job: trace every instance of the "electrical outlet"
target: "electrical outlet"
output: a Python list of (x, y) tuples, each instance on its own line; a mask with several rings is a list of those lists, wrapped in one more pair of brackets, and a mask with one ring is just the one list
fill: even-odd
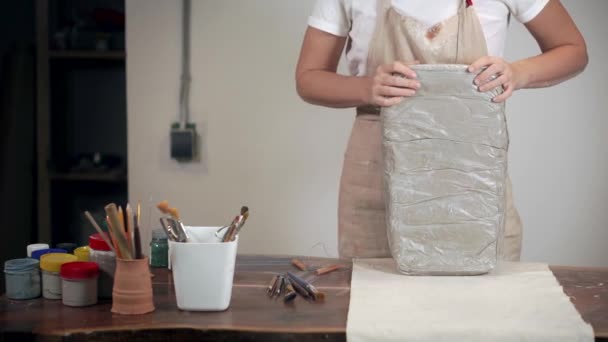
[(196, 159), (197, 155), (196, 142), (197, 144), (197, 135), (195, 125), (191, 123), (187, 124), (185, 128), (181, 128), (178, 123), (172, 125), (170, 134), (171, 154), (171, 158), (176, 160), (179, 162), (190, 162)]

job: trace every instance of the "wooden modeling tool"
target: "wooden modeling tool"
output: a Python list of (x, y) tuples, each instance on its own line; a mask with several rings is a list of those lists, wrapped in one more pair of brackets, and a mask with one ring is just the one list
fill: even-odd
[(113, 244), (108, 239), (108, 237), (94, 219), (91, 214), (87, 211), (83, 212), (91, 224), (99, 234), (100, 236), (103, 240), (116, 255), (116, 251)]
[(122, 210), (119, 211), (114, 203), (112, 203), (105, 206), (105, 211), (109, 218), (109, 225), (113, 232), (118, 246), (117, 250), (119, 250), (121, 256), (125, 259), (130, 260), (134, 258), (130, 251), (129, 245), (126, 238), (124, 228), (124, 222), (121, 215)]
[(315, 274), (319, 276), (322, 275), (330, 273), (334, 271), (342, 268), (343, 266), (338, 264), (335, 264), (327, 266), (317, 269), (315, 272)]
[(295, 258), (291, 260), (292, 265), (293, 265), (299, 269), (299, 270), (304, 271), (308, 271), (307, 267), (306, 266), (301, 260)]
[(134, 222), (132, 208), (131, 210), (130, 204), (127, 204), (125, 211), (126, 217), (125, 216), (126, 225), (125, 223), (126, 229), (126, 235), (129, 246), (131, 253), (135, 256), (134, 230)]

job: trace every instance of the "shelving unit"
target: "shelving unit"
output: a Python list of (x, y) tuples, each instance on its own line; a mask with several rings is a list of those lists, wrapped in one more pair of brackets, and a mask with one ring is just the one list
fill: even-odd
[(87, 59), (110, 60), (124, 60), (126, 56), (125, 51), (60, 51), (49, 51), (49, 57), (57, 59)]
[(78, 182), (82, 181), (97, 182), (102, 182), (117, 183), (126, 182), (127, 178), (125, 174), (99, 173), (50, 173), (50, 179), (54, 181), (73, 181)]
[[(126, 97), (125, 49), (107, 45), (100, 46), (96, 40), (101, 36), (120, 35), (120, 30), (112, 26), (109, 33), (107, 22), (99, 22), (99, 13), (105, 21), (110, 15), (110, 21), (124, 15), (124, 0), (36, 0), (37, 49), (37, 113), (37, 207), (38, 219), (37, 240), (54, 243), (67, 242), (85, 243), (88, 235), (93, 229), (87, 225), (82, 217), (82, 211), (89, 210), (99, 217), (104, 205), (109, 202), (123, 203), (127, 200)], [(94, 154), (112, 157), (113, 163), (108, 167), (102, 167), (92, 162)], [(58, 43), (59, 31), (73, 35), (65, 38), (63, 45)], [(88, 160), (90, 168), (83, 168), (81, 164)], [(96, 41), (87, 41), (91, 37)]]

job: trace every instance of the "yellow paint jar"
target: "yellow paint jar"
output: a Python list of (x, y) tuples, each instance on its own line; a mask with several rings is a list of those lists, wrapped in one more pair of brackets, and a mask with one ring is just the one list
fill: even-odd
[(81, 246), (83, 247), (79, 247), (74, 250), (74, 254), (78, 259), (78, 261), (85, 261), (85, 262), (89, 261), (89, 254), (90, 250), (89, 246)]
[(77, 257), (75, 255), (64, 253), (48, 253), (40, 257), (40, 268), (42, 271), (42, 293), (44, 298), (49, 299), (61, 299), (62, 293), (62, 286), (60, 274), (59, 274), (61, 266), (65, 263), (70, 262), (77, 261)]

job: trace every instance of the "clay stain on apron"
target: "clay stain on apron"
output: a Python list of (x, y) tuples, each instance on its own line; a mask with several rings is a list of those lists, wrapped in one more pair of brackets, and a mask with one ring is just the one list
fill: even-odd
[(431, 27), (427, 30), (426, 37), (429, 40), (433, 40), (441, 31), (443, 27), (444, 26), (440, 23)]

